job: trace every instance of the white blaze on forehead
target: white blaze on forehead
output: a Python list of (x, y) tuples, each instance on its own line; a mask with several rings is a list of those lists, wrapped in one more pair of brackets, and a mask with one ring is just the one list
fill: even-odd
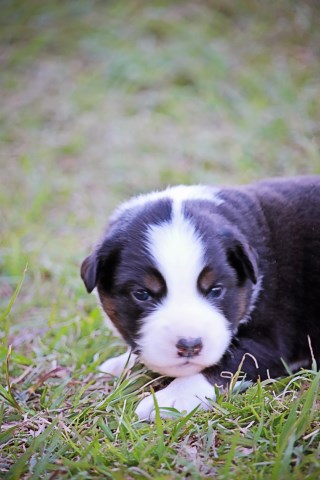
[[(230, 342), (231, 334), (228, 322), (221, 311), (210, 303), (198, 290), (197, 283), (200, 274), (205, 266), (204, 245), (202, 239), (191, 222), (182, 214), (183, 200), (176, 199), (173, 203), (172, 219), (159, 225), (153, 225), (149, 227), (147, 240), (149, 251), (153, 258), (156, 267), (162, 275), (167, 285), (167, 294), (161, 303), (144, 319), (140, 329), (138, 344), (141, 355), (141, 360), (152, 370), (171, 376), (187, 376), (196, 373), (220, 360)], [(203, 345), (200, 354), (188, 361), (178, 356), (176, 344), (180, 338), (201, 338)]]
[(148, 234), (148, 240), (149, 250), (155, 262), (158, 269), (164, 278), (168, 289), (168, 296), (175, 295), (187, 295), (195, 291), (198, 277), (204, 267), (204, 251), (201, 239), (190, 222), (182, 216), (179, 210), (179, 206), (176, 204), (173, 211), (173, 216), (172, 221), (150, 226)]
[(154, 191), (150, 193), (138, 195), (125, 202), (117, 208), (112, 217), (110, 222), (116, 221), (120, 218), (122, 214), (137, 207), (146, 205), (147, 203), (159, 200), (168, 199), (173, 200), (175, 205), (181, 204), (181, 202), (189, 200), (204, 200), (212, 202), (216, 205), (222, 204), (223, 200), (219, 196), (220, 190), (212, 187), (200, 185), (192, 185), (188, 186), (184, 185), (177, 185), (179, 186), (170, 187), (161, 191)]

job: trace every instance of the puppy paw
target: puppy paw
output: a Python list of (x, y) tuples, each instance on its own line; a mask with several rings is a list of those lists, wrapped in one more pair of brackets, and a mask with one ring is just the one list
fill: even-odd
[[(200, 373), (189, 377), (181, 377), (174, 380), (165, 388), (155, 393), (156, 400), (160, 409), (160, 416), (163, 418), (171, 416), (170, 412), (162, 409), (165, 408), (174, 408), (182, 412), (184, 411), (188, 413), (198, 406), (203, 410), (207, 410), (210, 408), (210, 404), (207, 400), (208, 398), (215, 399), (214, 387), (208, 382), (204, 376)], [(154, 421), (155, 415), (155, 409), (153, 396), (149, 395), (140, 402), (136, 410), (136, 412), (140, 420)]]
[(137, 357), (137, 355), (133, 354), (129, 349), (123, 354), (116, 357), (110, 358), (100, 365), (99, 370), (101, 373), (105, 373), (114, 376), (120, 376), (125, 368), (128, 370), (133, 367), (134, 364)]

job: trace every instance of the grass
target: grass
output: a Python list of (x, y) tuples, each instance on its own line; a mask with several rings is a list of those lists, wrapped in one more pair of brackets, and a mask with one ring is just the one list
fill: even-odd
[(148, 372), (138, 366), (123, 378), (110, 380), (97, 376), (97, 366), (109, 357), (123, 352), (123, 347), (106, 328), (93, 298), (86, 295), (79, 276), (79, 264), (94, 244), (115, 205), (129, 195), (175, 183), (241, 183), (268, 176), (320, 172), (319, 3), (312, 1), (281, 0), (277, 2), (216, 0), (188, 1), (69, 1), (3, 0), (1, 4), (0, 215), (0, 359), (1, 363), (0, 414), (0, 477), (11, 479), (171, 478), (264, 479), (317, 479), (320, 473), (319, 375), (315, 368), (285, 378), (253, 385), (243, 394), (229, 392), (219, 395), (210, 412), (198, 412), (148, 424), (137, 421), (134, 411), (147, 383), (155, 386)]

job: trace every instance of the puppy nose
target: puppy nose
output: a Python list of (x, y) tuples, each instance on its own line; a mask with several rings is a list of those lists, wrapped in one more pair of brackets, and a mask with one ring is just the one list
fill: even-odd
[(178, 354), (181, 357), (193, 357), (198, 355), (202, 349), (203, 345), (202, 340), (199, 336), (199, 338), (182, 338), (177, 342), (176, 346)]

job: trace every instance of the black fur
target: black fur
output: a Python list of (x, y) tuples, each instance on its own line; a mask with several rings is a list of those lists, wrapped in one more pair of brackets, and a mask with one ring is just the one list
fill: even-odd
[(237, 224), (256, 252), (259, 263), (259, 271), (263, 278), (262, 288), (249, 322), (240, 326), (230, 349), (218, 365), (205, 370), (205, 374), (209, 381), (216, 381), (222, 370), (235, 373), (245, 353), (251, 353), (257, 361), (258, 369), (251, 357), (246, 356), (242, 368), (248, 379), (254, 380), (258, 378), (277, 377), (288, 373), (283, 363), (307, 366), (311, 364), (311, 354), (308, 340), (309, 336), (316, 361), (320, 361), (320, 347), (319, 340), (320, 331), (320, 176), (259, 182), (255, 185), (236, 190), (227, 190), (220, 196), (227, 201), (220, 207), (225, 217)]
[[(218, 197), (224, 201), (218, 205), (208, 200), (191, 200), (184, 203), (184, 215), (190, 219), (205, 245), (207, 265), (226, 279), (227, 291), (219, 305), (235, 333), (231, 345), (219, 363), (204, 370), (204, 374), (211, 383), (227, 383), (221, 375), (225, 370), (235, 374), (245, 354), (249, 353), (255, 358), (256, 362), (249, 356), (245, 357), (242, 369), (248, 379), (278, 377), (287, 374), (285, 364), (307, 365), (311, 360), (309, 337), (316, 360), (320, 361), (320, 176), (263, 181), (245, 187), (221, 189)], [(141, 305), (132, 299), (132, 291), (142, 285), (146, 274), (156, 274), (145, 236), (148, 225), (169, 221), (171, 217), (171, 201), (167, 199), (154, 201), (125, 212), (114, 220), (100, 246), (83, 262), (81, 274), (89, 293), (96, 286), (112, 320), (129, 345), (134, 348), (139, 325), (145, 316), (160, 303), (166, 292), (164, 279), (159, 279), (164, 285), (162, 293)], [(252, 296), (258, 282), (262, 282), (261, 288), (253, 309)], [(240, 323), (247, 314), (248, 321)]]

